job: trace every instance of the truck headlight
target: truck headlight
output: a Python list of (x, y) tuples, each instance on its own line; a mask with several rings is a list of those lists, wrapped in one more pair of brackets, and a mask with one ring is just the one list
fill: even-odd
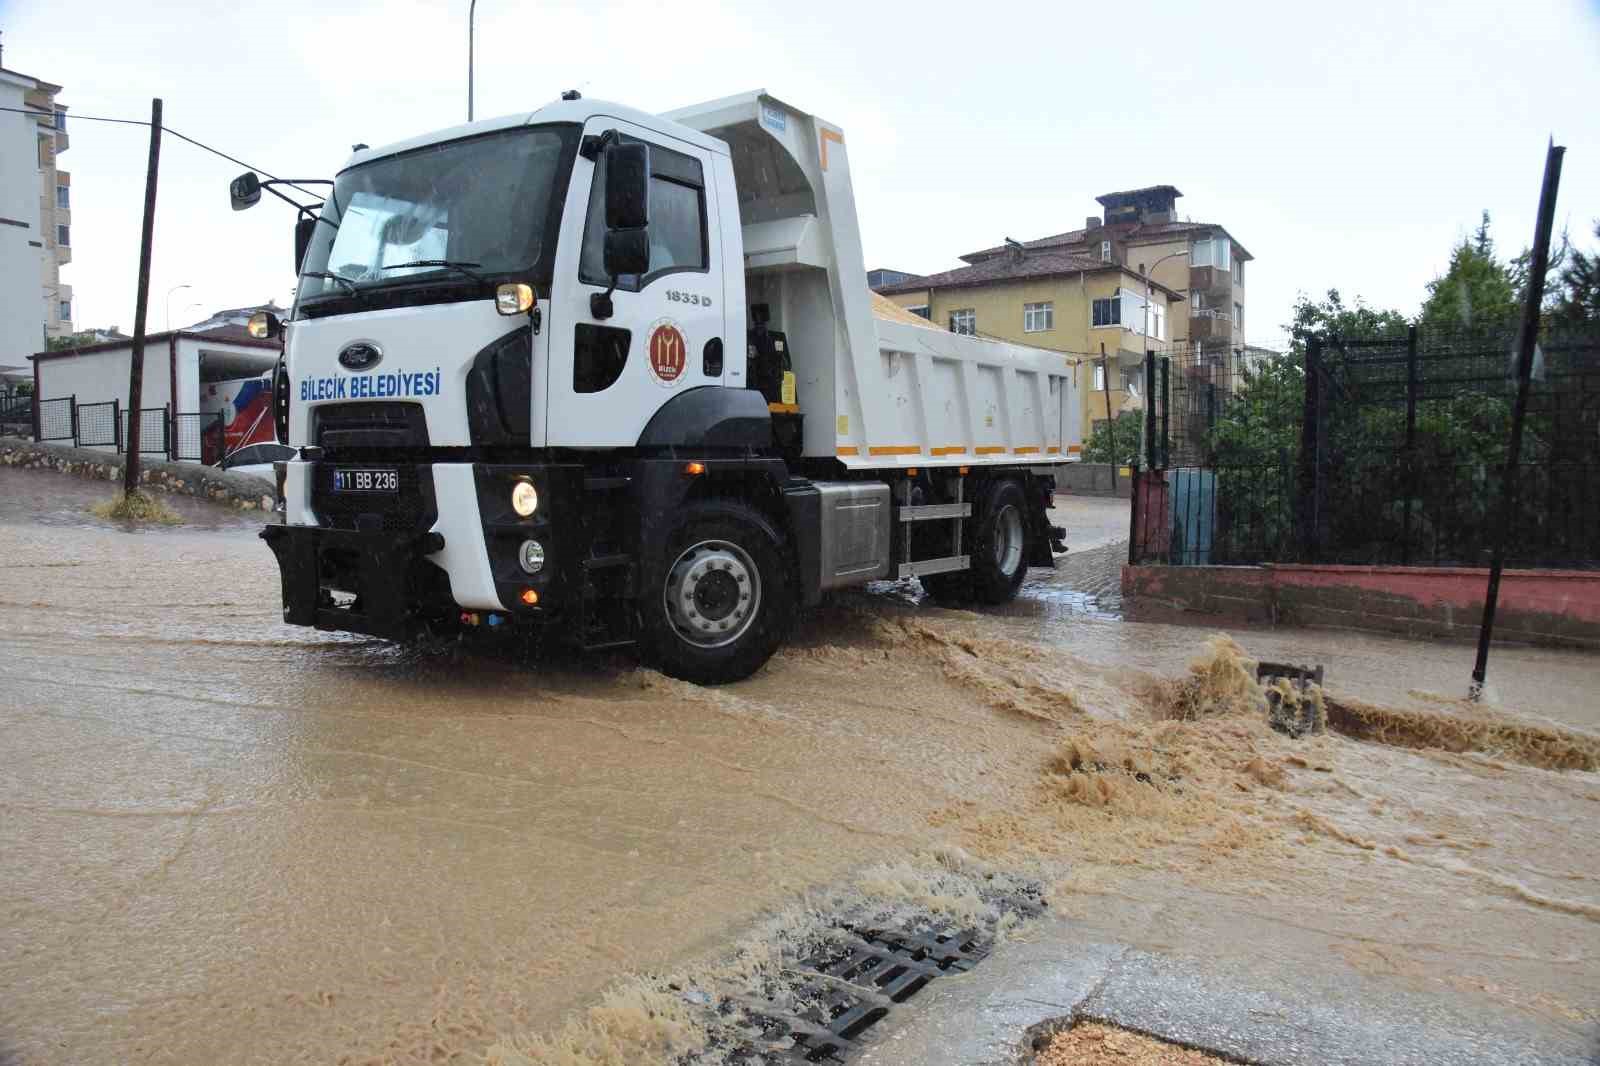
[(514, 484), (511, 494), (511, 502), (513, 510), (520, 516), (526, 518), (534, 514), (538, 505), (538, 494), (533, 484), (525, 480), (520, 480)]
[(545, 559), (545, 550), (542, 544), (536, 540), (525, 540), (520, 547), (518, 557), (520, 566), (529, 574), (536, 574), (542, 569)]

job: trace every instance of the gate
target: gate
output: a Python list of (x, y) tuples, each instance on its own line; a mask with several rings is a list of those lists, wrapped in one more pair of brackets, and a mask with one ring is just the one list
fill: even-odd
[(223, 415), (221, 411), (208, 414), (182, 413), (173, 415), (173, 447), (172, 456), (175, 460), (198, 461), (210, 466), (220, 462), (223, 455)]
[(109, 402), (77, 405), (77, 430), (76, 445), (82, 447), (111, 447), (121, 452), (123, 439), (120, 401), (114, 400)]
[[(170, 441), (168, 427), (167, 408), (147, 408), (139, 410), (139, 429), (140, 433), (139, 450), (140, 454), (159, 454), (165, 456), (170, 454)], [(131, 424), (131, 412), (124, 416), (125, 431), (122, 444), (118, 451), (126, 451), (126, 442), (131, 439), (131, 434), (126, 431)]]

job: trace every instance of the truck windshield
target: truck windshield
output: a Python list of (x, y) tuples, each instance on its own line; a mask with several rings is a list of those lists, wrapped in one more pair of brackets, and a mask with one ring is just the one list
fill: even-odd
[[(419, 282), (455, 286), (464, 298), (477, 296), (485, 284), (511, 276), (527, 281), (548, 274), (557, 218), (577, 138), (575, 125), (516, 128), (414, 150), (350, 168), (339, 175), (306, 255), (298, 296), (303, 309), (333, 313), (331, 305), (364, 299), (364, 306), (387, 292), (414, 289)], [(455, 269), (451, 263), (469, 264), (470, 273)]]

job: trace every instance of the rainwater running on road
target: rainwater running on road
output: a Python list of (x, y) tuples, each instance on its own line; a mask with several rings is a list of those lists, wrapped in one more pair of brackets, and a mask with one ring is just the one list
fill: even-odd
[[(883, 858), (916, 860), (955, 841), (995, 843), (994, 860), (1035, 865), (1073, 839), (1068, 830), (1035, 854), (1007, 849), (986, 818), (1037, 807), (1041, 769), (1069, 721), (1140, 714), (1138, 670), (1180, 670), (1204, 634), (1179, 627), (1121, 624), (1110, 610), (1063, 610), (1074, 590), (1039, 570), (1017, 606), (995, 617), (905, 603), (906, 595), (854, 594), (808, 616), (791, 644), (747, 684), (702, 690), (639, 668), (631, 658), (513, 660), (451, 646), (400, 646), (282, 626), (277, 573), (251, 519), (176, 500), (187, 525), (132, 534), (82, 512), (111, 486), (0, 470), (0, 856), (0, 1054), (24, 1063), (430, 1061), (480, 1053), (507, 1034), (549, 1031), (617, 976), (716, 951), (762, 912)], [(1243, 632), (1239, 638), (1259, 656), (1327, 661), (1333, 677), (1398, 697), (1448, 682), (1436, 661), (1457, 651), (1315, 633)], [(1593, 659), (1523, 651), (1498, 657), (1502, 689), (1536, 683), (1545, 714), (1593, 723)], [(1420, 906), (1413, 933), (1437, 944), (1482, 944), (1482, 928), (1430, 925), (1437, 907)], [(1530, 926), (1528, 955), (1575, 936), (1567, 926)], [(1595, 811), (1573, 785), (1550, 800), (1562, 817)], [(1547, 850), (1564, 839), (1549, 814), (1529, 839)], [(1371, 768), (1353, 787), (1372, 797), (1393, 785)], [(1567, 848), (1571, 870), (1586, 878), (1594, 856)], [(1502, 781), (1484, 794), (1497, 806), (1519, 802)], [(1564, 981), (1594, 976), (1592, 961), (1562, 970)], [(1417, 898), (1449, 899), (1451, 874)], [(1444, 771), (1407, 754), (1441, 790)]]

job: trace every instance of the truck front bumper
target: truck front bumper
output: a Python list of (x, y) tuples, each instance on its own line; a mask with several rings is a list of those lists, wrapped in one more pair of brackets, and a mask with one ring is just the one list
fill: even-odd
[(267, 526), (260, 534), (273, 552), (280, 569), (284, 621), (289, 624), (366, 634), (391, 639), (407, 639), (448, 618), (452, 608), (447, 575), (425, 558), (444, 549), (444, 537), (437, 532), (397, 534), (292, 526)]

